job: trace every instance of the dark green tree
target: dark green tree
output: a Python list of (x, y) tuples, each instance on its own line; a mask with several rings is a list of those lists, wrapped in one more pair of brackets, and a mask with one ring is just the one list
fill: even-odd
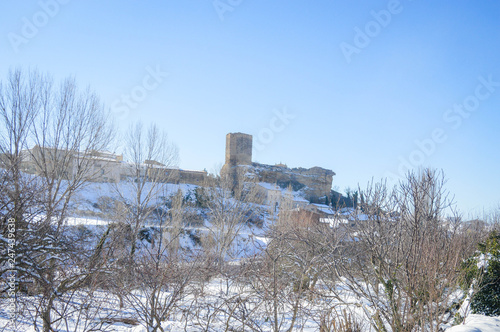
[(467, 290), (472, 286), (475, 291), (472, 296), (470, 305), (472, 313), (479, 314), (483, 314), (489, 316), (495, 316), (500, 315), (500, 234), (496, 231), (492, 231), (486, 240), (478, 245), (479, 254), (463, 263), (463, 268), (465, 275), (464, 281), (461, 286)]

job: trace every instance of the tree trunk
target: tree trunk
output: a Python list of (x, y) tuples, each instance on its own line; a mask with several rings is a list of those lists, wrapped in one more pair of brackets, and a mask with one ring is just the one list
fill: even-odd
[(42, 314), (43, 324), (43, 331), (46, 332), (52, 332), (53, 330), (51, 326), (51, 312), (53, 304), (54, 298), (53, 296), (49, 296), (48, 302), (44, 309)]

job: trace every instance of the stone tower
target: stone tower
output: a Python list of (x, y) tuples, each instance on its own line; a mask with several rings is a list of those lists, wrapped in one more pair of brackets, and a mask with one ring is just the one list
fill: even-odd
[(226, 136), (226, 145), (225, 160), (225, 164), (229, 166), (244, 165), (252, 165), (252, 135), (241, 133), (228, 133)]

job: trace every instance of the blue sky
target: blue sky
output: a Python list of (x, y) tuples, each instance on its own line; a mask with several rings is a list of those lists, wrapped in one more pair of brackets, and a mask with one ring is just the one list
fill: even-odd
[(181, 168), (211, 170), (224, 162), (225, 135), (229, 132), (242, 132), (254, 135), (254, 161), (271, 164), (281, 162), (293, 167), (321, 166), (335, 171), (334, 186), (339, 190), (387, 177), (393, 181), (407, 169), (428, 166), (444, 170), (458, 206), (466, 215), (497, 207), (500, 203), (499, 149), (500, 95), (500, 3), (496, 1), (314, 1), (266, 0), (75, 1), (63, 0), (17, 1), (2, 1), (0, 19), (0, 74), (3, 79), (11, 67), (36, 68), (59, 79), (73, 74), (81, 87), (89, 85), (104, 99), (121, 131), (139, 119), (146, 123), (157, 123), (179, 147)]

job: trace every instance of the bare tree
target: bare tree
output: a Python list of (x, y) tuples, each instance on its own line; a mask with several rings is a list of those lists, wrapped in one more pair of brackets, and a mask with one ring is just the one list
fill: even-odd
[(31, 138), (30, 134), (35, 120), (39, 114), (42, 102), (43, 92), (46, 88), (43, 77), (35, 72), (25, 75), (20, 70), (10, 71), (8, 82), (0, 82), (0, 108), (2, 125), (0, 129), (0, 165), (2, 169), (1, 179), (2, 191), (1, 205), (2, 217), (14, 218), (19, 225), (23, 222), (25, 214), (37, 194), (32, 189), (32, 179), (23, 175), (23, 162), (25, 158), (23, 151), (27, 149)]
[[(171, 256), (175, 256), (179, 255), (180, 245), (180, 239), (184, 223), (184, 217), (186, 213), (184, 205), (184, 196), (182, 190), (178, 189), (177, 193), (171, 197), (171, 207), (167, 216), (167, 218), (161, 218), (160, 228), (162, 231), (162, 235), (161, 240), (167, 241), (169, 254)], [(165, 223), (162, 219), (167, 219)]]
[[(130, 127), (125, 138), (125, 156), (131, 164), (130, 170), (125, 171), (127, 175), (126, 186), (121, 184), (117, 191), (121, 200), (127, 209), (125, 216), (125, 222), (130, 226), (135, 237), (137, 236), (139, 229), (145, 225), (146, 221), (151, 215), (155, 208), (161, 204), (160, 196), (165, 192), (166, 183), (171, 175), (172, 167), (176, 164), (178, 157), (177, 147), (169, 141), (166, 133), (159, 129), (158, 125), (152, 125), (145, 131), (143, 124), (139, 122)], [(136, 249), (136, 242), (132, 241), (130, 254), (132, 258)]]
[[(108, 249), (114, 260), (112, 275), (112, 280), (108, 285), (109, 289), (119, 298), (120, 307), (139, 300), (129, 290), (138, 287), (142, 295), (147, 294), (149, 298), (160, 297), (165, 282), (175, 282), (163, 274), (167, 265), (176, 263), (171, 255), (167, 255), (166, 251), (172, 252), (174, 244), (178, 243), (181, 230), (178, 225), (182, 212), (182, 206), (176, 206), (176, 224), (169, 218), (166, 205), (169, 194), (167, 184), (177, 160), (177, 149), (168, 139), (166, 133), (159, 129), (157, 125), (152, 125), (147, 129), (139, 122), (129, 128), (125, 137), (125, 158), (129, 161), (122, 173), (124, 177), (121, 182), (115, 184), (115, 190), (119, 198), (116, 203), (115, 223), (109, 226), (109, 231), (103, 235), (102, 241), (109, 243)], [(156, 314), (157, 307), (151, 307), (147, 305), (137, 307), (145, 325), (152, 326), (154, 319), (159, 319)], [(150, 240), (156, 249), (154, 250), (146, 246), (143, 251), (137, 254), (141, 231)], [(151, 228), (145, 229), (146, 223), (150, 220), (160, 228), (160, 236), (154, 236)], [(141, 270), (145, 278), (152, 273), (156, 273), (157, 281), (140, 278)], [(175, 224), (176, 235), (172, 235), (172, 226)], [(157, 305), (163, 308), (165, 304), (161, 302)], [(173, 300), (177, 300), (177, 296), (173, 296)]]
[(322, 293), (315, 290), (317, 282), (323, 278), (324, 271), (329, 263), (326, 259), (325, 248), (335, 248), (336, 239), (328, 230), (328, 226), (321, 224), (314, 214), (309, 211), (293, 208), (290, 191), (281, 198), (278, 216), (275, 224), (271, 225), (265, 236), (271, 240), (260, 257), (253, 262), (256, 271), (250, 279), (256, 294), (262, 303), (263, 309), (273, 331), (293, 331), (298, 323), (308, 319), (310, 314), (317, 314), (313, 309), (314, 298)]
[(221, 173), (220, 175), (208, 177), (207, 182), (203, 188), (203, 193), (209, 212), (209, 220), (211, 225), (207, 228), (209, 236), (206, 239), (205, 247), (211, 255), (217, 265), (222, 268), (226, 260), (235, 258), (238, 252), (234, 245), (237, 237), (240, 231), (244, 226), (259, 214), (259, 208), (258, 204), (261, 200), (255, 181), (245, 176), (245, 169), (237, 169), (235, 174), (227, 173)]
[[(189, 321), (193, 325), (200, 326), (203, 331), (233, 331), (237, 330), (248, 331), (265, 331), (267, 327), (262, 323), (265, 319), (262, 315), (262, 301), (253, 290), (248, 281), (258, 271), (253, 268), (257, 265), (251, 264), (240, 270), (238, 274), (234, 274), (231, 276), (233, 283), (227, 283), (221, 280), (218, 288), (210, 287), (200, 287), (199, 283), (194, 283), (192, 293), (188, 311), (187, 309), (185, 315), (186, 327)], [(200, 286), (206, 286), (202, 282)]]
[[(193, 280), (199, 277), (200, 258), (196, 252), (186, 251), (182, 248), (180, 239), (183, 235), (183, 221), (185, 213), (184, 206), (184, 196), (180, 188), (171, 198), (170, 209), (157, 209), (155, 216), (158, 222), (156, 227), (142, 228), (144, 246), (138, 247), (133, 260), (126, 266), (131, 270), (130, 274), (119, 271), (115, 275), (117, 285), (124, 302), (130, 306), (141, 324), (152, 331), (163, 331), (162, 322), (173, 318), (179, 309), (179, 304), (190, 295), (190, 287)], [(164, 192), (165, 198), (169, 192)]]
[(457, 238), (458, 223), (445, 219), (444, 214), (451, 204), (444, 186), (444, 175), (427, 169), (417, 173), (409, 173), (405, 181), (401, 182), (393, 191), (388, 190), (385, 184), (369, 185), (367, 190), (360, 191), (360, 210), (350, 217), (355, 226), (345, 230), (350, 236), (351, 241), (344, 241), (344, 252), (348, 259), (340, 260), (334, 264), (337, 274), (346, 279), (346, 285), (361, 299), (369, 303), (373, 311), (366, 311), (374, 328), (382, 332), (389, 328), (393, 331), (438, 331), (441, 323), (448, 319), (446, 315), (453, 293), (456, 289), (458, 277), (457, 268), (465, 254)]
[[(59, 89), (54, 88), (50, 77), (33, 72), (25, 74), (20, 70), (11, 71), (7, 84), (2, 86), (0, 93), (0, 109), (2, 117), (1, 142), (3, 184), (8, 191), (7, 200), (3, 202), (2, 215), (16, 220), (16, 269), (19, 279), (33, 281), (31, 291), (40, 292), (43, 305), (40, 312), (44, 331), (50, 331), (55, 300), (67, 292), (82, 287), (89, 279), (98, 266), (67, 266), (75, 261), (75, 253), (80, 250), (73, 245), (65, 232), (64, 221), (68, 215), (70, 204), (75, 192), (93, 178), (91, 151), (107, 148), (111, 142), (113, 130), (97, 97), (91, 92), (80, 93), (71, 79), (62, 83)], [(2, 276), (6, 270), (5, 262), (1, 260)], [(35, 148), (29, 149), (29, 144), (35, 144)], [(25, 172), (35, 172), (36, 177)]]
[(29, 296), (21, 299), (26, 308), (26, 314), (32, 320), (34, 328), (38, 330), (39, 322), (38, 317), (42, 318), (41, 328), (45, 330), (48, 326), (47, 321), (50, 317), (50, 331), (56, 330), (73, 331), (107, 331), (111, 329), (106, 323), (115, 317), (118, 313), (114, 308), (114, 296), (102, 290), (109, 272), (109, 268), (102, 243), (94, 244), (97, 236), (83, 226), (76, 229), (68, 230), (66, 249), (70, 252), (64, 262), (58, 262), (57, 273), (62, 274), (57, 280), (59, 284), (55, 283), (57, 295), (52, 298), (44, 296), (38, 299)]
[[(172, 254), (172, 247), (177, 248), (176, 239), (164, 240), (162, 241), (154, 241), (155, 244), (147, 247), (138, 254), (133, 263), (132, 268), (133, 281), (126, 280), (122, 287), (127, 287), (128, 291), (124, 293), (124, 299), (136, 314), (140, 323), (151, 331), (164, 331), (161, 323), (172, 317), (178, 309), (179, 302), (189, 295), (188, 287), (196, 275), (197, 259), (194, 255), (184, 255)], [(163, 234), (156, 234), (161, 238)]]
[[(44, 201), (48, 219), (53, 218), (55, 214), (59, 216), (65, 216), (74, 192), (101, 175), (95, 164), (94, 152), (107, 150), (113, 140), (114, 130), (110, 125), (109, 121), (102, 105), (97, 95), (88, 89), (83, 92), (78, 91), (74, 79), (67, 79), (62, 83), (57, 93), (50, 82), (45, 90), (39, 115), (32, 129), (35, 147), (29, 150), (29, 155), (38, 175), (43, 179), (44, 192), (46, 193)], [(62, 225), (62, 219), (58, 218), (57, 225)]]

